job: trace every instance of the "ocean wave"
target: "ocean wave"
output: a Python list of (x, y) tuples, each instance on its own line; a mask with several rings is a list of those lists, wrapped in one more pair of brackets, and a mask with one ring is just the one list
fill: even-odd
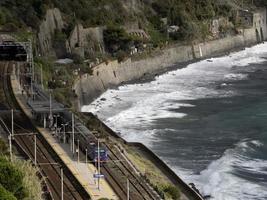
[(256, 57), (248, 57), (236, 60), (233, 61), (232, 64), (234, 66), (244, 67), (254, 63), (261, 63), (266, 61), (266, 59), (265, 58), (254, 56)]
[[(221, 158), (212, 162), (206, 169), (202, 171), (199, 175), (193, 174), (185, 170), (178, 168), (174, 168), (176, 172), (182, 176), (187, 182), (194, 182), (200, 190), (203, 195), (211, 196), (211, 199), (222, 200), (264, 200), (267, 196), (266, 183), (261, 183), (260, 174), (266, 174), (267, 161), (259, 159), (254, 159), (240, 154), (240, 148), (248, 148), (252, 144), (259, 144), (259, 141), (254, 140), (252, 141), (245, 141), (238, 143), (234, 149), (227, 149)], [(250, 177), (254, 179), (256, 174), (258, 174), (258, 179), (253, 182), (249, 182), (246, 178)]]
[[(232, 91), (227, 81), (238, 80), (242, 80), (247, 78), (246, 74), (250, 64), (267, 61), (262, 57), (266, 56), (267, 43), (245, 49), (244, 51), (232, 53), (228, 56), (216, 58), (211, 58), (212, 62), (205, 60), (191, 64), (184, 68), (175, 70), (159, 76), (153, 81), (148, 83), (136, 84), (121, 86), (117, 89), (109, 90), (91, 104), (82, 108), (82, 111), (95, 113), (111, 127), (121, 134), (125, 140), (141, 142), (149, 146), (153, 151), (153, 142), (158, 141), (157, 148), (159, 148), (160, 144), (158, 135), (169, 131), (155, 126), (157, 120), (163, 120), (174, 119), (181, 120), (188, 114), (179, 110), (183, 107), (194, 107), (192, 100), (208, 98), (219, 98), (236, 95), (235, 91)], [(262, 185), (259, 178), (258, 183), (253, 181), (248, 181), (244, 176), (250, 177), (256, 174), (265, 174), (264, 166), (267, 166), (266, 160), (254, 159), (247, 156), (246, 153), (250, 152), (254, 152), (263, 145), (260, 141), (247, 139), (237, 144), (234, 149), (229, 149), (217, 160), (211, 162), (204, 171), (197, 175), (190, 170), (178, 168), (180, 166), (172, 166), (178, 174), (182, 176), (187, 182), (194, 182), (204, 195), (212, 195), (214, 199), (219, 200), (261, 200), (266, 199), (267, 195), (266, 185)], [(214, 87), (218, 83), (226, 83), (218, 88)], [(168, 137), (172, 142), (179, 137)], [(168, 158), (162, 158), (168, 163)], [(107, 101), (100, 101), (104, 97)]]
[(229, 73), (231, 74), (226, 74), (224, 77), (224, 79), (228, 81), (231, 80), (243, 80), (247, 78), (249, 76), (246, 74), (239, 74)]

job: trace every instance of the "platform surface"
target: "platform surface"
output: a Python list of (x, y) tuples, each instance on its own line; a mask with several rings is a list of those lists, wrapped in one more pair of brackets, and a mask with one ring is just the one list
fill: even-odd
[[(73, 155), (71, 151), (71, 148), (69, 144), (65, 144), (59, 141), (57, 137), (49, 130), (41, 127), (36, 127), (39, 131), (62, 160), (67, 166), (76, 178), (89, 194), (93, 200), (96, 200), (102, 198), (114, 199), (115, 200), (119, 199), (111, 187), (108, 183), (104, 178), (100, 179), (100, 184), (98, 189), (97, 179), (94, 179), (93, 175), (97, 172), (97, 168), (91, 163), (85, 163), (85, 155), (80, 151), (80, 159), (78, 163), (77, 154)], [(27, 98), (26, 93), (22, 94), (21, 88), (17, 80), (13, 76), (11, 79), (12, 88), (15, 96), (19, 104), (25, 113), (28, 117), (32, 118), (32, 111), (27, 104)]]

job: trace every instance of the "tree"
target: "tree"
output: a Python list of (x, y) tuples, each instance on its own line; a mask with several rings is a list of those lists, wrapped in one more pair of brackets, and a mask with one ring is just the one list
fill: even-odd
[(5, 163), (3, 158), (2, 160), (1, 158), (2, 162), (0, 162), (0, 184), (7, 190), (12, 193), (13, 193), (16, 198), (21, 199), (25, 198), (27, 195), (27, 193), (23, 185), (23, 173), (14, 166), (10, 162), (6, 161)]
[(6, 18), (5, 14), (1, 9), (0, 11), (0, 25), (1, 25), (5, 24), (6, 20)]
[(125, 30), (119, 27), (109, 26), (104, 32), (104, 41), (108, 49), (111, 53), (115, 53), (121, 50), (124, 51), (128, 51), (131, 44), (131, 42), (133, 42), (132, 38), (125, 32)]
[(1, 139), (0, 140), (0, 155), (7, 155), (8, 153), (8, 148), (5, 142)]
[(17, 200), (17, 199), (12, 193), (7, 190), (1, 185), (0, 186), (0, 199), (3, 200)]

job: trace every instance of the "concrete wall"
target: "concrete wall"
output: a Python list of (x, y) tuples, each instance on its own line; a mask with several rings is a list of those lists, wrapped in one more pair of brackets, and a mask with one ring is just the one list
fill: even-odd
[(267, 38), (266, 34), (267, 32), (266, 23), (267, 25), (266, 20), (266, 9), (261, 9), (259, 12), (255, 13), (254, 12), (253, 19), (253, 27), (257, 33), (256, 34), (258, 33), (260, 38), (257, 40), (266, 40)]
[(109, 88), (113, 87), (128, 81), (139, 79), (148, 74), (154, 74), (161, 70), (165, 70), (169, 67), (175, 65), (175, 64), (194, 60), (192, 59), (207, 57), (217, 54), (231, 51), (231, 50), (255, 44), (258, 43), (256, 31), (262, 29), (263, 39), (267, 39), (266, 24), (266, 13), (265, 10), (256, 14), (258, 18), (254, 18), (259, 22), (259, 18), (265, 22), (263, 24), (255, 23), (253, 28), (248, 29), (244, 29), (241, 34), (234, 36), (224, 38), (194, 45), (184, 46), (175, 46), (164, 50), (152, 57), (137, 61), (133, 61), (130, 59), (121, 63), (114, 61), (107, 63), (103, 63), (94, 68), (92, 75), (86, 74), (82, 76), (79, 80), (77, 80), (73, 88), (78, 96), (77, 108), (80, 108), (84, 105), (91, 103), (93, 99), (100, 95)]

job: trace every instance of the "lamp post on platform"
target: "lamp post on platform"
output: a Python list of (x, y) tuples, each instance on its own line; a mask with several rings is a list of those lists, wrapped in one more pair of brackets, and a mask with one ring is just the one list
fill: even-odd
[(66, 124), (61, 124), (63, 127), (63, 142), (65, 145), (66, 141), (66, 126), (68, 126), (68, 123), (64, 123)]

